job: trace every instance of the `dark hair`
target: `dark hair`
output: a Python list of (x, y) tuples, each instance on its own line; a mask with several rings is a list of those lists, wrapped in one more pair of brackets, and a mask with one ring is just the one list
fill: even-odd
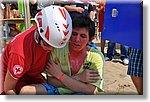
[(93, 21), (87, 16), (80, 14), (78, 15), (76, 15), (72, 20), (72, 24), (73, 28), (87, 28), (85, 29), (89, 30), (89, 38), (90, 42), (95, 35), (95, 25)]

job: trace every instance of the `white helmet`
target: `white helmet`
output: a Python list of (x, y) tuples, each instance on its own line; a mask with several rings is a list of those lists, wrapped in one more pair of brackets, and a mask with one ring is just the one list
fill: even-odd
[(39, 30), (40, 35), (44, 40), (46, 42), (50, 45), (56, 48), (61, 48), (65, 46), (67, 42), (70, 38), (72, 31), (72, 21), (70, 16), (68, 12), (64, 7), (56, 6), (53, 5), (51, 6), (46, 7), (36, 14), (35, 19), (36, 22), (38, 27), (38, 32)]

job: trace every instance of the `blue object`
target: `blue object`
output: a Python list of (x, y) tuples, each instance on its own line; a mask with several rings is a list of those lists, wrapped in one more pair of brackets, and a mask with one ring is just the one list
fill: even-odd
[(97, 48), (94, 42), (89, 43), (91, 44), (87, 44), (91, 47), (94, 47), (96, 50)]
[(26, 18), (25, 17), (24, 13), (20, 14), (22, 15), (22, 18)]
[(120, 43), (120, 44), (128, 46), (134, 48), (143, 49), (143, 7), (141, 4), (141, 0), (136, 0), (134, 1), (130, 0), (130, 3), (129, 0), (106, 0), (106, 5), (104, 17), (104, 27), (103, 32), (102, 39), (111, 41), (112, 42)]
[(58, 89), (51, 85), (46, 83), (41, 84), (46, 88), (48, 95), (59, 95), (59, 93)]

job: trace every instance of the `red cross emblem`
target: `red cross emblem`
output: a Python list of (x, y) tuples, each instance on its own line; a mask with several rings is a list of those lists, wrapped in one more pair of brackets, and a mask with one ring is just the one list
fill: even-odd
[(22, 67), (19, 65), (15, 65), (13, 69), (15, 75), (21, 74), (23, 71), (23, 67)]

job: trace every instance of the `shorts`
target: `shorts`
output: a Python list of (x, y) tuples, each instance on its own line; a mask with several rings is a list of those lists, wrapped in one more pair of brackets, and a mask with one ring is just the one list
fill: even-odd
[(55, 87), (51, 85), (46, 83), (42, 83), (42, 84), (45, 88), (47, 90), (47, 94), (50, 95), (59, 95), (59, 93), (58, 88)]
[(131, 49), (131, 52), (129, 58), (129, 62), (127, 74), (131, 76), (139, 77), (143, 77), (143, 51), (136, 49)]

